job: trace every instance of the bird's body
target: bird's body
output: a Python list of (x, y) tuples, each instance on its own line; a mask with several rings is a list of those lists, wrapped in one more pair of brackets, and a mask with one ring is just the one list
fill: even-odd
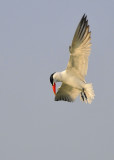
[[(50, 77), (50, 81), (53, 87), (53, 90), (55, 94), (55, 100), (57, 101), (62, 100), (70, 102), (75, 100), (78, 95), (80, 95), (80, 99), (83, 101), (90, 103), (91, 103), (94, 98), (94, 93), (93, 89), (92, 84), (87, 84), (85, 81), (85, 77), (87, 73), (88, 67), (88, 58), (90, 54), (90, 48), (91, 44), (90, 42), (91, 36), (90, 38), (91, 33), (89, 30), (88, 20), (86, 18), (85, 14), (84, 14), (77, 28), (71, 45), (69, 48), (70, 53), (70, 57), (66, 70), (65, 70), (61, 72), (57, 72), (53, 73)], [(61, 86), (56, 93), (56, 82), (62, 82), (62, 84)]]
[(56, 82), (63, 82), (68, 85), (76, 89), (79, 89), (80, 90), (84, 87), (85, 83), (85, 82), (81, 80), (71, 72), (65, 70), (61, 72), (57, 72), (54, 74), (54, 78)]

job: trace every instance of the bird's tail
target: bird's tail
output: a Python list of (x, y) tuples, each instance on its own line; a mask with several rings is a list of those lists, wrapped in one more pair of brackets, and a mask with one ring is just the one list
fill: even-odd
[(80, 94), (80, 99), (86, 103), (87, 103), (91, 104), (92, 100), (93, 100), (95, 95), (94, 92), (92, 84), (85, 84), (84, 88), (83, 88), (81, 93)]

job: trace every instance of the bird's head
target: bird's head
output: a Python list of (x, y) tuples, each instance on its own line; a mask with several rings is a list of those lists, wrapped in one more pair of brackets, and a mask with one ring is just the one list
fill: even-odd
[(52, 88), (55, 95), (56, 95), (56, 82), (54, 78), (55, 71), (52, 75), (51, 73), (50, 80), (51, 85), (52, 83)]

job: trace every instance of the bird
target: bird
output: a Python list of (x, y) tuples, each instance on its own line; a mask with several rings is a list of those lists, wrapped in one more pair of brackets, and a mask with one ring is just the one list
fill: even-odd
[[(80, 100), (86, 103), (92, 104), (91, 103), (95, 96), (92, 83), (86, 83), (85, 78), (86, 74), (87, 76), (88, 64), (88, 58), (90, 54), (91, 50), (91, 33), (90, 28), (88, 24), (87, 15), (84, 14), (81, 19), (78, 25), (76, 30), (71, 44), (69, 47), (70, 57), (66, 69), (61, 72), (55, 72), (51, 74), (50, 78), (50, 82), (52, 86), (53, 91), (55, 95), (55, 101), (62, 101), (73, 102), (79, 96), (80, 96)], [(62, 82), (61, 86), (58, 89), (56, 94), (56, 83), (58, 82)]]

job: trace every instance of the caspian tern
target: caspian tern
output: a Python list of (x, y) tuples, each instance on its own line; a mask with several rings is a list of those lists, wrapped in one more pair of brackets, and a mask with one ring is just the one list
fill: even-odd
[[(75, 100), (78, 95), (80, 95), (80, 99), (85, 102), (91, 103), (94, 98), (95, 94), (94, 93), (93, 87), (91, 83), (87, 84), (85, 80), (85, 77), (87, 73), (88, 67), (88, 58), (90, 54), (91, 46), (90, 39), (91, 41), (91, 32), (89, 31), (89, 27), (88, 23), (87, 16), (84, 14), (79, 23), (73, 38), (71, 46), (69, 48), (70, 53), (70, 57), (66, 70), (65, 70), (61, 72), (56, 72), (50, 75), (50, 82), (52, 85), (53, 91), (55, 95), (55, 101), (59, 101), (61, 100), (65, 101), (72, 102)], [(56, 93), (56, 82), (62, 82), (62, 84), (61, 86)]]

